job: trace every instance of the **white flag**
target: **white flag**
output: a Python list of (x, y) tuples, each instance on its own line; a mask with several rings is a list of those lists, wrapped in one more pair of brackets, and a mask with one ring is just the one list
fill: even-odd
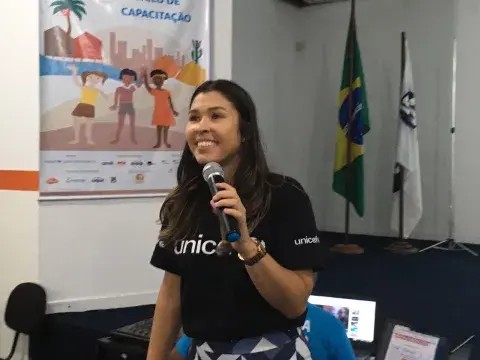
[[(401, 92), (402, 96), (400, 105), (397, 140), (397, 151), (394, 178), (394, 197), (392, 217), (392, 228), (398, 231), (399, 225), (399, 216), (400, 190), (403, 186), (404, 192), (404, 234), (405, 239), (409, 237), (421, 218), (423, 210), (420, 167), (418, 145), (415, 95), (410, 57), (407, 40), (405, 40), (405, 63), (403, 75), (403, 80)], [(399, 165), (404, 168), (403, 184), (399, 173)]]

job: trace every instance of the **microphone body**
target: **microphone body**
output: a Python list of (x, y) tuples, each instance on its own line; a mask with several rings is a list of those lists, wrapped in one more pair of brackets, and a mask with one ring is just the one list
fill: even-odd
[[(231, 243), (236, 241), (240, 238), (240, 234), (238, 230), (238, 225), (236, 220), (231, 216), (224, 213), (223, 208), (218, 208), (217, 213), (222, 231), (225, 235), (225, 240)], [(203, 175), (204, 179), (207, 183), (210, 191), (213, 196), (218, 193), (218, 189), (216, 186), (217, 183), (225, 182), (223, 170), (219, 164), (215, 163), (208, 163), (203, 170)]]

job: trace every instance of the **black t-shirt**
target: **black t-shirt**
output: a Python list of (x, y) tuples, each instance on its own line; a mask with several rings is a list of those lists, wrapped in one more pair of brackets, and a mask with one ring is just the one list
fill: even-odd
[[(216, 247), (221, 238), (218, 219), (213, 213), (207, 200), (204, 208), (199, 215), (200, 222), (199, 230), (195, 237), (165, 247), (161, 241), (156, 246), (150, 263), (161, 269), (181, 276), (181, 319), (184, 332), (190, 337), (207, 341), (226, 341), (257, 336), (270, 332), (283, 331), (304, 325), (305, 314), (297, 319), (289, 319), (275, 309), (262, 297), (253, 284), (243, 263), (234, 252), (230, 255), (220, 256), (216, 255)], [(322, 265), (323, 247), (320, 243), (310, 199), (298, 182), (290, 178), (272, 174), (278, 185), (272, 187), (270, 210), (251, 235), (264, 243), (267, 251), (280, 265), (291, 270), (319, 270)]]

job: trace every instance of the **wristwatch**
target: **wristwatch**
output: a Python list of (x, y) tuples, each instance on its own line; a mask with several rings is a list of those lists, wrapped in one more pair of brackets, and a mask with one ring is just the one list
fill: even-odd
[(256, 245), (257, 249), (257, 254), (252, 257), (248, 259), (244, 259), (239, 253), (237, 255), (240, 260), (244, 262), (245, 265), (250, 266), (251, 266), (259, 262), (267, 253), (265, 248), (259, 240), (255, 238), (251, 238), (253, 239)]

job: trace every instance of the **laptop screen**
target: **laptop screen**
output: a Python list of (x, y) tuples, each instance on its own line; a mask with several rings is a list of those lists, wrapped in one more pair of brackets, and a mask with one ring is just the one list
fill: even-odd
[(352, 340), (372, 343), (374, 339), (376, 305), (376, 301), (371, 301), (350, 299), (320, 296), (310, 295), (308, 302), (321, 307), (326, 311), (330, 313), (340, 320), (344, 326), (348, 337)]

